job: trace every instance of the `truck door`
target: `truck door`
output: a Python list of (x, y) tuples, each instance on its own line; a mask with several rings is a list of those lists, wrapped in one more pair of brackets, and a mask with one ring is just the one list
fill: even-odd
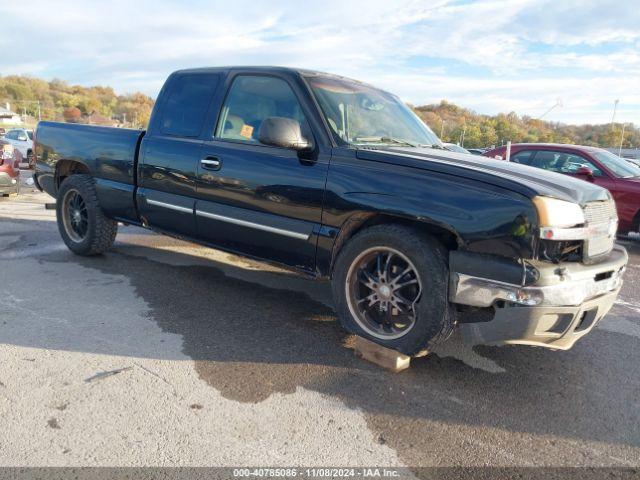
[[(317, 119), (307, 97), (303, 95), (302, 86), (293, 79), (270, 74), (236, 72), (227, 79), (228, 88), (209, 139), (204, 141), (201, 158), (197, 168), (197, 186), (196, 219), (198, 234), (202, 239), (228, 250), (289, 265), (311, 271), (315, 269), (315, 251), (321, 220), (324, 191), (331, 150), (319, 140)], [(314, 137), (315, 152), (305, 156), (292, 149), (264, 145), (257, 140), (261, 122), (273, 117), (283, 117), (300, 123), (304, 136)]]
[(195, 203), (195, 183), (202, 142), (200, 137), (210, 104), (220, 79), (220, 73), (195, 72), (174, 74), (168, 81), (160, 96), (161, 103), (157, 108), (157, 118), (152, 119), (149, 131), (143, 139), (140, 149), (140, 159), (138, 167), (138, 180), (137, 201), (140, 216), (145, 224), (161, 230), (191, 237), (196, 235), (194, 207)]

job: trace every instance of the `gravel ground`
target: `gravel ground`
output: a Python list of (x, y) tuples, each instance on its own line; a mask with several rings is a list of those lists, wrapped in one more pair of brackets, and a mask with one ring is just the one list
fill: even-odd
[(50, 198), (26, 186), (19, 197), (0, 199), (0, 272), (4, 289), (0, 295), (0, 409), (4, 434), (0, 438), (0, 466), (411, 466), (638, 466), (640, 457), (640, 239), (623, 240), (631, 256), (624, 288), (610, 315), (568, 353), (527, 347), (465, 347), (456, 335), (436, 353), (413, 361), (410, 370), (394, 375), (356, 358), (333, 313), (328, 286), (290, 273), (132, 227), (121, 227), (114, 250), (101, 257), (83, 258), (72, 255), (59, 238), (53, 212), (42, 207)]

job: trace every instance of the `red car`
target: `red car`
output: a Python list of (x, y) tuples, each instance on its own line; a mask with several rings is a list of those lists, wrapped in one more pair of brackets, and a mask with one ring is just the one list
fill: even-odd
[(4, 140), (0, 139), (0, 195), (4, 195), (12, 193), (18, 193), (19, 185), (19, 164), (22, 158), (19, 152), (10, 144)]
[[(560, 144), (513, 144), (511, 148), (510, 161), (568, 175), (591, 182), (608, 189), (614, 198), (616, 203), (619, 220), (618, 234), (626, 234), (631, 231), (639, 232), (640, 228), (640, 167), (633, 164), (603, 149), (595, 147)], [(506, 146), (484, 152), (483, 156), (506, 158)]]

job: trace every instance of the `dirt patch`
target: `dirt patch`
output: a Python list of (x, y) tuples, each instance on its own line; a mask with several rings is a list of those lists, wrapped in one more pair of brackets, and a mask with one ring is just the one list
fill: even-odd
[(55, 429), (61, 429), (57, 419), (52, 417), (47, 422), (47, 424), (50, 428)]

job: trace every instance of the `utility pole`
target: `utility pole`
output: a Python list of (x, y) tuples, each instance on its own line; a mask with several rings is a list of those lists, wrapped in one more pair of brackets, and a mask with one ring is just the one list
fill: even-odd
[(619, 99), (617, 99), (614, 101), (614, 105), (613, 112), (611, 122), (611, 129), (613, 132), (614, 127), (614, 123), (617, 109), (617, 107), (619, 103)]
[(16, 100), (15, 103), (22, 105), (23, 117), (27, 116), (26, 115), (26, 108), (24, 105), (28, 104), (29, 105), (36, 105), (37, 109), (37, 113), (38, 121), (42, 120), (41, 115), (41, 104), (40, 100)]
[(626, 124), (624, 122), (623, 125), (621, 136), (618, 156), (622, 157), (621, 156), (621, 151), (622, 149), (624, 136)]
[(460, 142), (460, 146), (464, 148), (464, 142), (466, 131), (466, 122), (463, 126), (463, 130), (461, 134)]
[(442, 140), (443, 139), (443, 135), (444, 127), (445, 123), (446, 123), (444, 119), (443, 118), (441, 125), (440, 139)]

